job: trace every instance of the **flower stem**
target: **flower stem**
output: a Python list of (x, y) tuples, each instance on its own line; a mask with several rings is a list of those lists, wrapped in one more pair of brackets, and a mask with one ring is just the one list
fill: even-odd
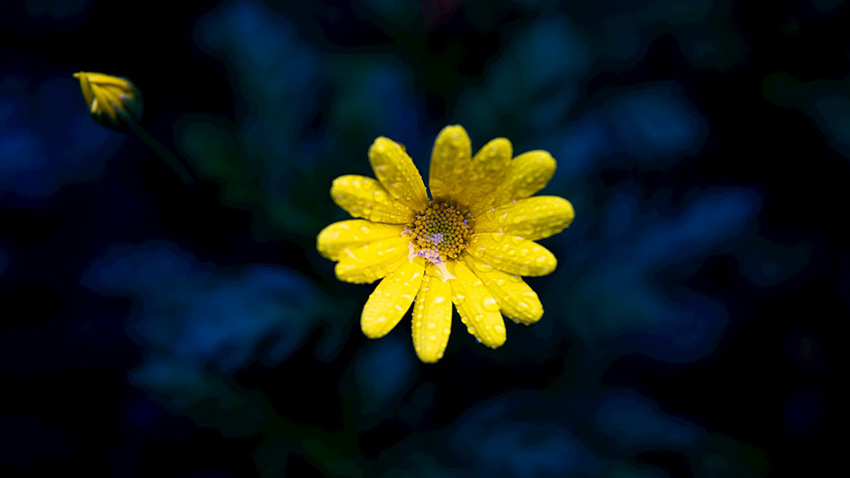
[(180, 178), (181, 180), (193, 189), (195, 189), (194, 181), (191, 176), (181, 163), (177, 157), (161, 143), (152, 136), (135, 121), (131, 120), (128, 123), (131, 129), (136, 136), (145, 143), (159, 156), (163, 159)]

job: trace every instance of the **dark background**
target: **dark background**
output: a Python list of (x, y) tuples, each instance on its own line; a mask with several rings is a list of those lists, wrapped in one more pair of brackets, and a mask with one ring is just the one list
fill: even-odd
[[(131, 7), (122, 2), (28, 0), (0, 6), (0, 381), (0, 474), (219, 477), (244, 476), (812, 476), (825, 472), (843, 452), (835, 394), (839, 324), (847, 320), (850, 262), (846, 217), (850, 131), (850, 8), (834, 0), (798, 2), (623, 1), (403, 2), (187, 2)], [(433, 139), (445, 124), (463, 124), (477, 149), (495, 136), (508, 137), (516, 153), (545, 148), (558, 160), (558, 172), (543, 193), (567, 197), (576, 207), (576, 220), (566, 232), (541, 242), (560, 258), (555, 274), (530, 280), (547, 313), (532, 327), (508, 326), (508, 342), (495, 352), (477, 344), (456, 321), (445, 357), (436, 365), (419, 364), (410, 342), (409, 316), (388, 337), (372, 342), (359, 333), (359, 312), (372, 287), (340, 283), (314, 246), (319, 229), (346, 216), (327, 196), (332, 179), (343, 174), (370, 174), (365, 151), (379, 134), (404, 143), (422, 172), (426, 171)], [(142, 126), (180, 156), (195, 179), (187, 185), (137, 137), (108, 130), (91, 121), (73, 72), (83, 70), (124, 76), (135, 82), (146, 100)]]

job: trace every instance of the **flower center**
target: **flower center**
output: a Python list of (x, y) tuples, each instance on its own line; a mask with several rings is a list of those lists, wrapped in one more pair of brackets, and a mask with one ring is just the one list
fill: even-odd
[(424, 209), (418, 212), (413, 221), (406, 226), (413, 239), (414, 254), (427, 258), (436, 264), (447, 259), (457, 259), (466, 246), (468, 237), (470, 233), (469, 214), (463, 209), (445, 202), (437, 202), (431, 201)]

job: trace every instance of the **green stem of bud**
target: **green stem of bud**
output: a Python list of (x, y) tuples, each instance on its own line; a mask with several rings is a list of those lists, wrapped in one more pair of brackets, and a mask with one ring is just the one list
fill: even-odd
[(187, 185), (195, 189), (194, 181), (191, 176), (181, 163), (177, 157), (161, 143), (152, 136), (135, 121), (131, 117), (127, 122), (130, 128), (137, 137), (145, 143), (159, 156), (163, 159), (180, 178)]

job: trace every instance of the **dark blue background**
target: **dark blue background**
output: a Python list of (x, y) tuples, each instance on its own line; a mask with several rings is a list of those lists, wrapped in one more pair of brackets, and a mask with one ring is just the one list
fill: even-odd
[[(825, 471), (841, 455), (835, 386), (840, 325), (847, 321), (850, 260), (846, 227), (850, 145), (850, 7), (835, 0), (738, 4), (730, 1), (462, 2), (457, 0), (265, 3), (256, 0), (129, 7), (123, 2), (29, 0), (0, 6), (0, 381), (0, 474), (220, 477), (243, 476), (810, 476)], [(314, 246), (319, 229), (346, 216), (327, 196), (332, 179), (343, 174), (370, 174), (365, 151), (379, 134), (403, 143), (422, 171), (426, 171), (432, 142), (443, 125), (464, 124), (476, 149), (497, 135), (511, 139), (516, 153), (545, 148), (558, 160), (558, 172), (543, 193), (567, 197), (576, 207), (576, 221), (566, 232), (541, 242), (560, 258), (555, 274), (529, 280), (547, 310), (541, 322), (529, 328), (509, 324), (507, 344), (494, 352), (479, 345), (456, 323), (445, 357), (436, 365), (421, 365), (412, 351), (409, 318), (379, 342), (366, 339), (359, 331), (359, 312), (372, 287), (340, 283)], [(83, 69), (132, 78), (146, 100), (142, 125), (181, 157), (194, 179), (189, 186), (136, 137), (104, 129), (91, 120), (72, 72)]]

